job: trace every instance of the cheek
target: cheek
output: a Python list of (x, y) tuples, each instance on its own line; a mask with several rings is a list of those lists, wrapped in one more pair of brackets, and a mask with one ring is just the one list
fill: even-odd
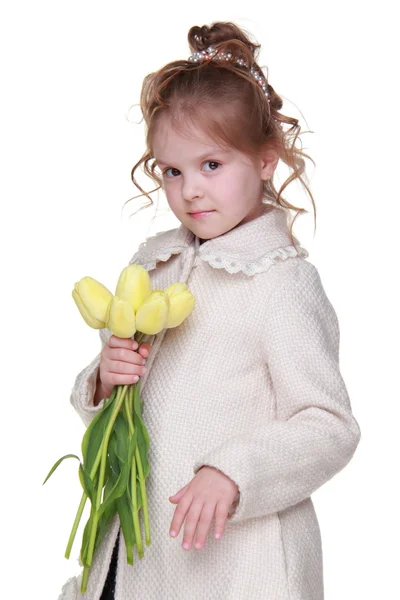
[(184, 218), (188, 218), (184, 206), (182, 199), (180, 195), (173, 192), (167, 195), (167, 200), (170, 211), (172, 211), (176, 217), (180, 220)]
[(214, 196), (218, 199), (218, 203), (231, 209), (231, 210), (239, 205), (243, 204), (245, 196), (247, 197), (248, 193), (248, 183), (245, 178), (242, 178), (235, 176), (225, 177), (220, 181), (214, 191)]
[(167, 183), (163, 183), (163, 189), (166, 196), (168, 202), (170, 206), (177, 206), (178, 202), (179, 195), (178, 193), (178, 189), (176, 185)]

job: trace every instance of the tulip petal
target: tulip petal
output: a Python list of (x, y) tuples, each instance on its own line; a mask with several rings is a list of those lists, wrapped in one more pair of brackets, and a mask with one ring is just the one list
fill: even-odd
[(143, 266), (135, 264), (130, 264), (122, 270), (117, 285), (115, 295), (129, 302), (136, 313), (139, 308), (150, 295), (152, 291), (152, 287), (150, 277), (148, 271)]
[(96, 319), (90, 315), (86, 308), (82, 302), (80, 297), (74, 288), (72, 292), (73, 298), (79, 310), (81, 315), (87, 324), (91, 327), (95, 329), (101, 329), (105, 327), (105, 323)]
[[(87, 276), (82, 278), (79, 282), (75, 283), (73, 296), (84, 319), (92, 327), (99, 329), (98, 323), (105, 323), (108, 308), (112, 298), (112, 294), (105, 286), (93, 278)], [(90, 323), (91, 319), (94, 325), (97, 323), (97, 327)]]
[(170, 308), (166, 328), (171, 328), (179, 326), (190, 314), (194, 308), (195, 303), (195, 299), (193, 295), (184, 283), (179, 282), (171, 285), (165, 290), (170, 298)]
[(170, 303), (170, 300), (168, 294), (162, 290), (155, 290), (142, 304), (136, 314), (136, 326), (138, 331), (150, 335), (155, 335), (165, 328), (167, 322)]
[(107, 316), (106, 326), (115, 336), (122, 338), (130, 338), (136, 333), (136, 320), (133, 308), (129, 302), (116, 296), (115, 295), (112, 299)]

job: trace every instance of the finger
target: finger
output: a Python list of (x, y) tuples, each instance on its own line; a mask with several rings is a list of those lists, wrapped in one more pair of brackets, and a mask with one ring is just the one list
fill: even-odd
[(134, 351), (134, 350), (121, 347), (115, 347), (110, 349), (106, 356), (110, 361), (119, 362), (123, 362), (127, 363), (131, 365), (146, 365), (146, 359), (142, 357), (139, 353)]
[(183, 540), (182, 547), (186, 550), (190, 550), (192, 546), (194, 534), (195, 534), (199, 518), (203, 508), (203, 502), (194, 501), (191, 505), (186, 518)]
[(172, 496), (169, 497), (169, 500), (173, 503), (177, 503), (186, 491), (188, 489), (189, 483), (182, 488), (177, 493)]
[(181, 499), (178, 505), (175, 509), (173, 518), (171, 523), (170, 530), (170, 534), (173, 538), (180, 534), (179, 533), (183, 522), (192, 501), (192, 496), (188, 494)]
[(104, 380), (104, 384), (113, 388), (117, 385), (130, 385), (135, 383), (139, 380), (140, 376), (139, 375), (125, 374), (110, 372), (108, 371), (102, 378), (102, 383)]
[(132, 340), (131, 343), (127, 345), (126, 343), (116, 346), (112, 347), (109, 353), (112, 358), (122, 360), (128, 362), (133, 362), (139, 364), (145, 363), (145, 359), (135, 350), (133, 346)]
[(141, 344), (138, 350), (141, 356), (142, 356), (147, 359), (151, 351), (152, 346), (149, 343), (145, 342)]
[(147, 343), (142, 344), (143, 348), (146, 352), (142, 355), (135, 351), (138, 349), (138, 342), (129, 338), (120, 338), (114, 335), (109, 338), (108, 345), (110, 349), (109, 356), (114, 360), (118, 360), (136, 364), (145, 364), (146, 358), (150, 352), (151, 346)]
[(200, 517), (197, 529), (196, 535), (195, 548), (200, 550), (204, 548), (206, 539), (208, 534), (210, 530), (216, 507), (214, 503), (208, 503), (203, 505), (203, 508)]
[(228, 515), (229, 511), (229, 507), (228, 503), (219, 501), (216, 507), (215, 514), (214, 539), (221, 539), (223, 535), (225, 528)]
[(146, 368), (140, 357), (137, 363), (135, 357), (131, 357), (131, 360), (123, 354), (120, 353), (120, 349), (115, 349), (106, 362), (109, 373), (121, 374), (123, 375), (128, 374), (132, 376), (141, 376), (145, 374)]
[[(108, 344), (110, 348), (119, 348), (117, 347), (123, 348), (132, 349), (134, 341), (130, 338), (121, 338), (112, 334), (114, 335), (111, 335), (107, 343)], [(136, 344), (137, 346), (137, 341)]]

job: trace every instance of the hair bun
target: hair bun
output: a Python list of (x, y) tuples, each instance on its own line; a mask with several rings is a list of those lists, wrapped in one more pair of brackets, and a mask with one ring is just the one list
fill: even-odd
[(256, 61), (260, 47), (260, 44), (253, 43), (245, 31), (231, 22), (218, 22), (211, 23), (211, 26), (204, 25), (200, 27), (196, 26), (191, 27), (188, 33), (188, 41), (191, 51), (194, 52), (205, 50), (212, 45), (222, 44), (225, 50), (232, 50), (236, 55), (238, 52), (251, 61)]

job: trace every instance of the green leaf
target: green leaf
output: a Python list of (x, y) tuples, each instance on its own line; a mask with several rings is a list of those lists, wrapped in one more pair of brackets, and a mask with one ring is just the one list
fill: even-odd
[(83, 534), (82, 539), (82, 544), (80, 554), (80, 558), (83, 566), (88, 566), (86, 560), (89, 542), (90, 536), (90, 532), (92, 525), (93, 518), (94, 512), (94, 508), (92, 505), (90, 515), (85, 525)]
[(136, 494), (137, 504), (137, 508), (138, 512), (142, 507), (143, 505), (142, 501), (142, 497), (140, 487), (139, 477), (137, 473), (136, 482)]
[(127, 486), (129, 471), (129, 466), (126, 462), (121, 465), (121, 471), (119, 475), (115, 484), (109, 494), (104, 500), (97, 511), (100, 517), (103, 513), (114, 500), (122, 495), (125, 491)]
[(71, 454), (67, 454), (58, 460), (53, 466), (42, 484), (43, 486), (49, 478), (62, 461), (67, 458), (76, 458), (80, 463), (80, 459), (77, 455)]
[[(93, 552), (93, 558), (106, 533), (109, 525), (117, 511), (116, 502), (112, 502), (107, 508), (101, 516), (98, 522), (97, 527)], [(83, 535), (82, 546), (80, 554), (80, 558), (83, 566), (88, 566), (86, 560), (89, 544), (91, 527), (94, 513), (94, 510), (92, 509), (88, 520), (85, 526)]]
[(137, 442), (139, 449), (144, 476), (145, 480), (150, 471), (150, 465), (148, 459), (148, 452), (150, 444), (150, 440), (148, 432), (146, 427), (141, 417), (141, 404), (140, 397), (139, 393), (135, 389), (134, 405), (134, 425), (137, 432), (138, 440)]
[(117, 478), (113, 471), (109, 460), (109, 456), (107, 456), (106, 467), (105, 477), (104, 494), (104, 498), (106, 498), (109, 494), (114, 485)]
[(89, 498), (93, 506), (95, 503), (95, 488), (94, 483), (87, 472), (84, 466), (80, 462), (79, 469), (79, 477), (84, 491)]
[[(128, 390), (127, 395), (123, 404), (122, 413), (127, 424), (127, 425), (129, 429), (129, 410), (130, 412), (129, 405), (129, 395), (130, 391), (128, 387)], [(133, 419), (133, 415), (131, 415), (131, 420)]]
[(113, 431), (109, 439), (108, 450), (108, 456), (107, 454), (108, 461), (113, 472), (117, 477), (120, 472), (120, 466), (116, 451), (117, 441), (117, 437), (115, 431)]
[(133, 458), (135, 454), (137, 443), (137, 438), (138, 434), (137, 429), (135, 429), (133, 435), (130, 439), (129, 443), (128, 458), (128, 462), (131, 466)]
[(129, 499), (128, 488), (121, 497), (116, 500), (118, 513), (125, 542), (127, 554), (127, 560), (128, 564), (133, 565), (133, 547), (135, 543), (135, 536), (133, 524), (132, 510), (132, 506)]
[(114, 501), (109, 503), (109, 504), (104, 511), (99, 520), (96, 533), (94, 548), (93, 553), (93, 558), (96, 552), (100, 545), (108, 529), (110, 524), (114, 517), (117, 511), (116, 501)]
[(83, 462), (88, 473), (91, 473), (94, 463), (103, 440), (106, 427), (110, 417), (111, 417), (111, 409), (113, 402), (111, 402), (105, 406), (95, 417), (90, 424), (85, 433), (82, 440), (82, 450)]
[(117, 438), (116, 453), (118, 458), (120, 462), (125, 463), (128, 461), (129, 445), (129, 433), (128, 426), (124, 417), (121, 411), (118, 415), (114, 425), (114, 430)]
[(109, 398), (104, 397), (103, 409), (109, 404), (113, 402), (116, 396), (118, 390), (118, 386), (115, 386)]
[(133, 390), (133, 408), (134, 410), (138, 415), (140, 419), (142, 418), (142, 414), (141, 410), (142, 404), (140, 397), (140, 390), (138, 386), (135, 386)]

